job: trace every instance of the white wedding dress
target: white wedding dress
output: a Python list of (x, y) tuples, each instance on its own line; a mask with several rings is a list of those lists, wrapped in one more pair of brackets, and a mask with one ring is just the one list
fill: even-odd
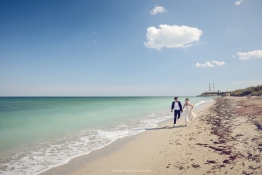
[(195, 119), (197, 117), (195, 113), (191, 111), (192, 107), (188, 104), (189, 105), (185, 105), (184, 109), (185, 119), (187, 123), (189, 121), (189, 117), (192, 121), (193, 117)]

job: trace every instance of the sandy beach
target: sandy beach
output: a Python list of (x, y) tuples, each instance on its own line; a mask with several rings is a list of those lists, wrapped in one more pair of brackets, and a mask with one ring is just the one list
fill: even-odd
[(215, 174), (262, 174), (262, 164), (261, 160), (262, 156), (262, 98), (242, 98), (228, 97), (226, 98), (218, 98), (197, 113), (198, 118), (190, 123), (188, 127), (184, 126), (184, 118), (180, 119), (176, 128), (172, 127), (172, 120), (165, 121), (155, 128), (146, 131), (138, 135), (123, 139), (119, 139), (114, 143), (108, 146), (84, 156), (77, 157), (64, 165), (51, 169), (41, 174), (59, 174), (82, 175), (90, 174), (94, 175), (121, 174)]

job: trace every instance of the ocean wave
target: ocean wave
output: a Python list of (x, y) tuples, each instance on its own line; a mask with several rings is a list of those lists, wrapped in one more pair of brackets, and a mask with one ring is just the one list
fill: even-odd
[(200, 101), (196, 103), (195, 106), (198, 106), (206, 102), (204, 101)]
[(199, 106), (205, 104), (205, 103), (209, 103), (209, 102), (213, 101), (213, 99), (209, 99), (205, 101), (200, 101), (194, 104), (195, 106)]
[[(137, 118), (132, 118), (125, 122), (114, 127), (107, 128), (103, 129), (84, 130), (71, 132), (66, 134), (62, 137), (57, 138), (56, 140), (30, 145), (8, 156), (0, 157), (0, 174), (11, 175), (15, 175), (19, 174), (23, 175), (34, 174), (38, 174), (47, 170), (54, 167), (64, 164), (68, 162), (73, 158), (83, 155), (88, 154), (93, 151), (104, 147), (112, 143), (116, 140), (122, 138), (138, 134), (148, 129), (158, 126), (158, 123), (166, 120), (174, 116), (173, 114), (169, 112), (158, 112), (149, 114), (145, 117)], [(206, 103), (207, 103), (213, 100), (208, 100), (204, 101), (200, 101), (194, 104), (198, 108), (202, 107)]]
[(81, 155), (88, 154), (92, 151), (102, 148), (110, 144), (116, 140), (125, 137), (135, 135), (144, 131), (149, 128), (153, 128), (157, 126), (159, 122), (160, 122), (172, 117), (172, 114), (165, 112), (160, 112), (158, 113), (153, 113), (139, 120), (137, 119), (132, 119), (126, 124), (121, 124), (111, 128), (106, 129), (86, 130), (76, 131), (56, 140), (41, 143), (30, 146), (8, 157), (0, 158), (0, 174), (10, 175), (25, 174), (38, 174), (51, 168), (64, 164), (68, 162), (73, 158)]

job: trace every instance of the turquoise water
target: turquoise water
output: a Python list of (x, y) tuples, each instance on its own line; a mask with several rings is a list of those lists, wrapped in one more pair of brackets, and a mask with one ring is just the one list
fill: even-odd
[[(87, 154), (93, 150), (101, 148), (111, 143), (117, 139), (132, 135), (138, 134), (148, 128), (156, 127), (158, 123), (174, 116), (170, 111), (170, 107), (174, 97), (1, 97), (0, 102), (0, 174), (36, 174), (49, 168), (63, 164), (67, 162), (74, 157), (85, 154)], [(192, 104), (199, 108), (211, 100), (209, 97), (189, 97)], [(186, 97), (180, 97), (182, 103)]]

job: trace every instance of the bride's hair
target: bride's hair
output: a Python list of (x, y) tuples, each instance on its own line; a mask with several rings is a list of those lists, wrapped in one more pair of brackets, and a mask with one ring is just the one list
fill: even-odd
[(187, 97), (185, 100), (189, 101), (189, 99)]

